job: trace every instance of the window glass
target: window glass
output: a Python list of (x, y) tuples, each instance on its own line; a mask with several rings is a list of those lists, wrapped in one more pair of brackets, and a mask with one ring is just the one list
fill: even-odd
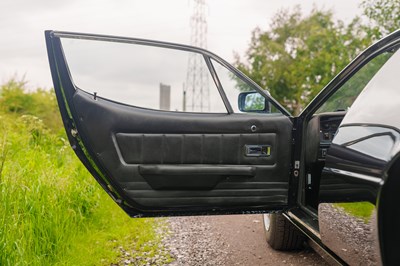
[(344, 118), (342, 122), (343, 125), (347, 124), (358, 123), (368, 125), (377, 124), (400, 128), (400, 121), (398, 118), (398, 108), (400, 105), (400, 94), (398, 78), (400, 66), (400, 50), (397, 50), (375, 75), (366, 86), (357, 98)]
[(366, 86), (369, 82), (379, 70), (388, 60), (393, 54), (393, 52), (384, 52), (371, 60), (365, 65), (347, 81), (318, 109), (316, 113), (332, 112), (339, 111), (347, 111), (351, 106), (361, 92)]
[[(101, 41), (78, 39), (62, 38), (62, 43), (68, 66), (75, 84), (78, 88), (101, 97), (125, 104), (146, 108), (171, 111), (204, 112), (226, 113), (227, 111), (221, 97), (208, 69), (202, 54), (172, 49), (127, 43)], [(191, 71), (187, 70), (192, 67)]]
[(240, 97), (241, 92), (242, 94), (256, 90), (249, 84), (245, 82), (241, 79), (235, 74), (224, 66), (212, 59), (211, 60), (222, 86), (225, 93), (232, 107), (234, 112), (241, 113), (281, 113), (275, 106), (268, 101), (265, 97), (258, 93), (242, 95), (244, 97)]

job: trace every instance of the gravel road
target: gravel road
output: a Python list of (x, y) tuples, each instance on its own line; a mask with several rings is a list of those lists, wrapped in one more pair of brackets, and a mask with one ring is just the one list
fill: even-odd
[[(301, 251), (293, 252), (281, 252), (273, 250), (266, 244), (263, 227), (262, 215), (232, 215), (228, 216), (208, 216), (161, 218), (157, 230), (163, 244), (155, 256), (145, 252), (138, 255), (133, 251), (125, 250), (120, 246), (121, 257), (119, 262), (111, 265), (166, 265), (170, 261), (169, 256), (173, 258), (173, 262), (167, 265), (180, 265), (190, 266), (195, 265), (329, 265), (319, 255), (309, 248)], [(330, 204), (321, 204), (319, 209), (320, 217), (320, 229), (321, 235), (325, 242), (350, 265), (379, 265), (380, 258), (378, 252), (375, 223), (376, 217), (375, 212), (368, 223), (347, 213), (343, 210)], [(160, 245), (156, 242), (145, 245)]]
[(320, 229), (321, 236), (325, 244), (329, 246), (330, 248), (350, 265), (357, 265), (370, 266), (380, 265), (381, 259), (378, 250), (379, 250), (376, 223), (376, 214), (374, 211), (369, 222), (365, 222), (361, 219), (350, 215), (340, 208), (336, 207), (332, 204), (320, 204), (319, 207)]
[(175, 260), (169, 265), (327, 265), (325, 261), (317, 254), (309, 249), (297, 252), (280, 252), (272, 250), (265, 242), (262, 219), (262, 215), (231, 215), (229, 216), (215, 216), (181, 217), (169, 218), (168, 221), (171, 233), (169, 237), (164, 240), (167, 249)]

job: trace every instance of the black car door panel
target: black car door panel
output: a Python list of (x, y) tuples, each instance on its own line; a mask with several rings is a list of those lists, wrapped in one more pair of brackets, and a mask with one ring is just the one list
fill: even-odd
[[(230, 115), (169, 113), (121, 105), (98, 98), (94, 100), (90, 94), (77, 90), (73, 98), (74, 108), (79, 115), (80, 125), (79, 134), (87, 139), (92, 151), (115, 182), (120, 186), (130, 199), (148, 208), (157, 207), (201, 206), (264, 205), (278, 204), (284, 206), (287, 202), (289, 154), (291, 125), (290, 119), (285, 116), (265, 117), (257, 115)], [(270, 156), (262, 157), (246, 156), (245, 145), (266, 145), (270, 147)], [(253, 124), (258, 125), (258, 132), (252, 133), (250, 128)], [(141, 187), (135, 184), (142, 183)]]
[[(148, 109), (117, 102), (80, 89), (74, 82), (65, 57), (60, 38), (64, 37), (90, 40), (111, 41), (147, 45), (200, 53), (208, 63), (209, 69), (219, 90), (223, 89), (211, 64), (210, 58), (226, 67), (238, 77), (259, 91), (258, 87), (220, 58), (206, 51), (192, 47), (126, 38), (68, 33), (46, 32), (46, 37), (50, 64), (57, 97), (66, 130), (72, 146), (80, 159), (101, 185), (127, 213), (133, 216), (154, 216), (180, 214), (223, 213), (240, 213), (246, 211), (261, 211), (280, 210), (287, 206), (292, 142), (292, 122), (285, 112), (276, 114), (270, 113), (263, 114), (257, 113), (240, 114), (231, 112), (231, 105), (222, 91), (221, 95), (226, 106), (230, 107), (227, 113), (178, 112)], [(260, 91), (272, 106), (281, 109), (265, 92)]]

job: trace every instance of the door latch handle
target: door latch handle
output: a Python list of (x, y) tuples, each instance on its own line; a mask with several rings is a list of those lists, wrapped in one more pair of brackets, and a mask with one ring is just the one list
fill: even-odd
[(266, 157), (270, 156), (271, 152), (271, 146), (269, 145), (245, 145), (245, 155), (248, 157)]

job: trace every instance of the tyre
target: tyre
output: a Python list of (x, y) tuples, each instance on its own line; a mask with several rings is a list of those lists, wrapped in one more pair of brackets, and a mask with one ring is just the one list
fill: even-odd
[(264, 227), (266, 238), (267, 243), (274, 249), (284, 251), (301, 249), (306, 238), (302, 233), (281, 214), (264, 214), (263, 223), (264, 221)]

